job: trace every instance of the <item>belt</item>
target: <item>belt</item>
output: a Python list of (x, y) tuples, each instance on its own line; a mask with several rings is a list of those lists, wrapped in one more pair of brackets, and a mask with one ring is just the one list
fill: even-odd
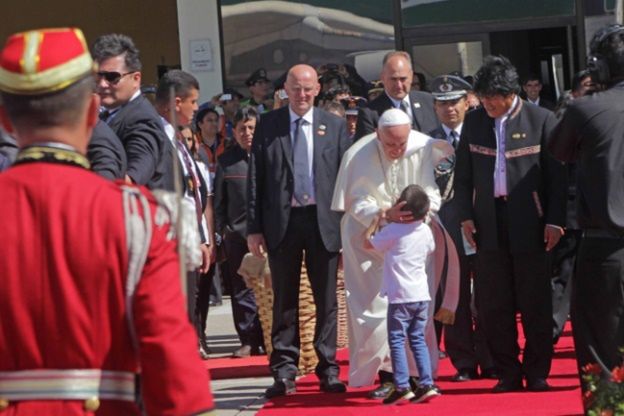
[(624, 233), (618, 233), (614, 231), (603, 229), (583, 229), (583, 238), (603, 238), (616, 239), (620, 239), (624, 238)]
[(31, 370), (0, 372), (0, 399), (5, 401), (38, 400), (90, 400), (105, 399), (135, 402), (135, 382), (136, 374), (131, 372), (102, 370), (98, 369), (66, 369), (64, 370)]
[(311, 205), (301, 206), (292, 206), (291, 208), (291, 212), (294, 213), (309, 213), (316, 212), (317, 206), (316, 204), (309, 204)]

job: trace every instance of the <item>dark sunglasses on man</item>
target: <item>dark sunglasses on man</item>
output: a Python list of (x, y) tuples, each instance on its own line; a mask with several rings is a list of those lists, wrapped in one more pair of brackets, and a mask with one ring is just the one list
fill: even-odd
[(97, 75), (98, 80), (104, 79), (108, 84), (115, 85), (120, 82), (121, 79), (127, 75), (135, 73), (137, 71), (133, 71), (122, 73), (115, 71), (98, 71), (96, 75)]

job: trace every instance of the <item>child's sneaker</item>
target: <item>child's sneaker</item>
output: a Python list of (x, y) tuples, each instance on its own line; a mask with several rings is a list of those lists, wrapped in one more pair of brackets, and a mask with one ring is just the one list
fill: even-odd
[(414, 391), (411, 401), (415, 403), (422, 403), (427, 402), (432, 399), (436, 397), (442, 395), (438, 387), (434, 385), (425, 385), (420, 387)]
[(410, 400), (414, 398), (414, 394), (410, 388), (401, 389), (393, 388), (390, 394), (383, 400), (383, 404), (393, 404), (400, 401), (405, 400), (405, 401)]

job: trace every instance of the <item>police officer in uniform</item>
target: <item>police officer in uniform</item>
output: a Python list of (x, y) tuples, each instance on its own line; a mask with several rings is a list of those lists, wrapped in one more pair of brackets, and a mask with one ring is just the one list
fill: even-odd
[[(442, 161), (436, 168), (436, 180), (444, 197), (444, 201), (438, 213), (445, 227), (453, 240), (458, 254), (460, 266), (460, 294), (454, 324), (444, 326), (446, 351), (457, 371), (451, 380), (459, 382), (479, 378), (478, 367), (481, 367), (481, 378), (497, 378), (493, 362), (486, 344), (484, 331), (478, 321), (473, 322), (471, 282), (475, 273), (475, 258), (474, 251), (464, 245), (461, 233), (458, 202), (453, 198), (453, 180), (455, 160), (454, 155)], [(428, 134), (434, 138), (448, 141), (456, 149), (459, 143), (465, 116), (469, 108), (467, 94), (473, 87), (462, 78), (452, 75), (443, 75), (435, 78), (430, 85), (434, 101), (434, 109), (441, 124), (439, 128), (433, 130)], [(441, 298), (442, 290), (439, 290), (436, 302)]]
[[(624, 161), (624, 120), (621, 115), (624, 110), (624, 26), (612, 25), (599, 30), (591, 40), (588, 67), (594, 81), (607, 86), (606, 90), (589, 96), (573, 100), (552, 135), (549, 147), (557, 159), (577, 162), (577, 176), (578, 222), (583, 231), (573, 280), (571, 314), (576, 353), (579, 370), (589, 363), (601, 362), (609, 369), (622, 363), (619, 350), (624, 344), (624, 313), (624, 300), (621, 289), (624, 279)], [(582, 388), (586, 387), (581, 378)]]
[(271, 84), (267, 76), (266, 70), (263, 68), (259, 68), (250, 75), (245, 82), (245, 84), (248, 88), (250, 93), (250, 97), (242, 101), (241, 102), (241, 108), (248, 106), (254, 107), (258, 113), (261, 113), (269, 111), (273, 108), (271, 103), (266, 99), (269, 95)]

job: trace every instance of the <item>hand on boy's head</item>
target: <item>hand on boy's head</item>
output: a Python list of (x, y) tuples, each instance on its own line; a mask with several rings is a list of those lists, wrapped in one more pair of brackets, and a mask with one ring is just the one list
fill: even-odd
[(411, 211), (407, 211), (403, 210), (403, 208), (407, 202), (406, 201), (402, 201), (397, 203), (392, 207), (386, 211), (386, 219), (388, 222), (405, 223), (412, 222), (414, 218)]

